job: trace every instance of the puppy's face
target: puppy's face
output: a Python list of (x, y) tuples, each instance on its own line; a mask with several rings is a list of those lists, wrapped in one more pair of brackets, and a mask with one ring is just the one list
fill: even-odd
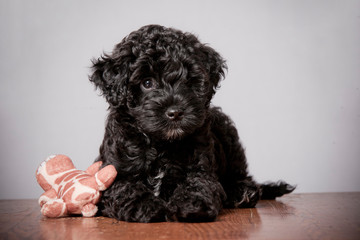
[(211, 99), (226, 66), (223, 59), (211, 48), (200, 43), (194, 35), (155, 25), (148, 25), (132, 33), (116, 46), (111, 55), (106, 55), (100, 59), (94, 61), (94, 72), (90, 79), (100, 89), (112, 108), (118, 111), (125, 111), (134, 118), (135, 123), (140, 131), (154, 138), (166, 140), (173, 140), (180, 139), (193, 132), (203, 124)]
[[(206, 110), (208, 106), (208, 84), (205, 73), (200, 73), (193, 77), (193, 69), (189, 66), (185, 66), (180, 62), (176, 62), (176, 59), (168, 59), (165, 64), (155, 60), (149, 61), (155, 66), (147, 66), (141, 65), (139, 70), (140, 74), (135, 74), (131, 76), (128, 85), (128, 95), (132, 96), (127, 102), (130, 115), (134, 116), (138, 126), (143, 132), (154, 137), (171, 140), (181, 138), (191, 133), (197, 128), (202, 125), (205, 118)], [(165, 69), (172, 69), (170, 72)], [(149, 69), (155, 69), (150, 72)]]

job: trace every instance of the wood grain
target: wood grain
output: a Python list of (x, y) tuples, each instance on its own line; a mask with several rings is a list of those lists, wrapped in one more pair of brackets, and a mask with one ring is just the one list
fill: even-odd
[(276, 200), (261, 200), (255, 209), (224, 209), (215, 223), (152, 223), (148, 224), (138, 223), (128, 223), (109, 218), (101, 217), (92, 218), (74, 217), (51, 219), (41, 216), (39, 207), (36, 200), (0, 200), (0, 239), (128, 239), (132, 240), (137, 239), (360, 239), (360, 193), (320, 193), (316, 194), (292, 194)]

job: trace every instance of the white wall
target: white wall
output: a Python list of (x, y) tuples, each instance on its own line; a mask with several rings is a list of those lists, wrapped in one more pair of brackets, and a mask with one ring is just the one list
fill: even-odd
[(296, 192), (360, 191), (360, 84), (360, 1), (285, 0), (239, 1), (195, 1), (191, 0), (173, 1), (52, 1), (0, 0), (0, 162), (0, 198), (37, 198), (42, 192), (35, 179), (34, 173), (39, 163), (52, 153), (64, 153), (71, 156), (79, 169), (86, 169), (96, 157), (102, 140), (107, 104), (94, 90), (87, 78), (91, 58), (99, 56), (103, 50), (108, 52), (128, 33), (144, 25), (154, 23), (170, 26), (194, 33), (217, 50), (227, 59), (229, 68), (228, 74), (213, 102), (223, 107), (224, 111), (231, 115), (237, 126), (243, 142), (246, 147), (251, 171), (258, 181), (284, 179), (299, 186)]

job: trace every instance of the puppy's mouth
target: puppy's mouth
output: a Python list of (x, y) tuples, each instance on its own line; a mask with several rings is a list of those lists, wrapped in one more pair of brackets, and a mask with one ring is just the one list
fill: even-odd
[(185, 135), (185, 131), (183, 129), (179, 128), (174, 128), (167, 130), (167, 132), (165, 134), (165, 138), (168, 140), (180, 139), (181, 138)]
[[(153, 118), (154, 122), (145, 121), (141, 124), (143, 132), (150, 136), (164, 140), (169, 141), (175, 141), (183, 139), (187, 136), (193, 133), (196, 129), (202, 125), (204, 119), (200, 118), (193, 117), (193, 119), (187, 119), (186, 117), (181, 121), (177, 121), (177, 122), (165, 120), (166, 119)], [(146, 119), (149, 120), (149, 118)]]
[(170, 141), (175, 140), (180, 140), (184, 138), (188, 135), (191, 134), (198, 128), (203, 124), (204, 119), (200, 116), (196, 117), (195, 116), (190, 114), (190, 117), (188, 114), (185, 118), (180, 121), (174, 122), (167, 122), (164, 126), (163, 130), (162, 131), (163, 138)]

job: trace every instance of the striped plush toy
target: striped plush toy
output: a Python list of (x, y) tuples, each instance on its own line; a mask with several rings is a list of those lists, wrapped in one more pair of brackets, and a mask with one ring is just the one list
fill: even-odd
[(45, 160), (37, 169), (36, 176), (38, 182), (45, 192), (39, 197), (39, 203), (41, 207), (41, 211), (44, 216), (51, 217), (56, 217), (67, 216), (73, 214), (81, 214), (86, 217), (91, 217), (95, 215), (97, 211), (97, 204), (100, 198), (100, 192), (108, 188), (116, 178), (117, 173), (113, 165), (109, 165), (99, 170), (103, 162), (96, 162), (89, 167), (86, 171), (77, 170), (73, 164), (71, 159), (64, 155), (54, 155)]

